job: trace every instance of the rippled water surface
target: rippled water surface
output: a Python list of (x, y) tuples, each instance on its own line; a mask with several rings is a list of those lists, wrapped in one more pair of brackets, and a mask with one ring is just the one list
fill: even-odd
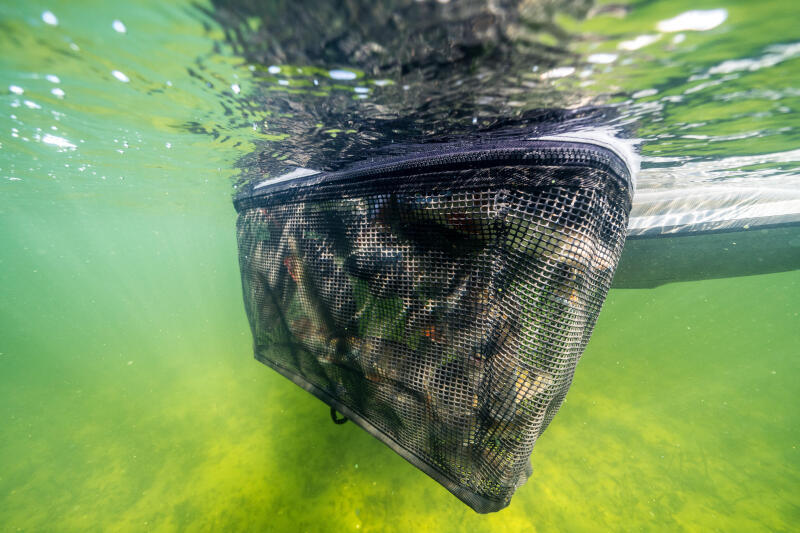
[(577, 125), (609, 127), (636, 141), (643, 159), (639, 191), (732, 189), (754, 201), (800, 202), (800, 34), (796, 2), (652, 1), (600, 5), (552, 0), (482, 3), (392, 1), (327, 3), (314, 8), (291, 2), (141, 2), (116, 5), (97, 1), (0, 3), (0, 496), (0, 530), (218, 530), (377, 531), (660, 530), (789, 531), (800, 521), (799, 417), (800, 271), (669, 284), (654, 289), (612, 289), (566, 402), (533, 453), (534, 475), (503, 512), (481, 517), (355, 425), (333, 426), (324, 404), (252, 359), (250, 333), (242, 307), (231, 196), (239, 185), (299, 166), (328, 169), (421, 143)]

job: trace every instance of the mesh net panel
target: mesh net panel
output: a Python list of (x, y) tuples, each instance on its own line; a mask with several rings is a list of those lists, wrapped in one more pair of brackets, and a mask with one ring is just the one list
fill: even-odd
[(517, 487), (527, 479), (532, 448), (562, 402), (606, 294), (623, 245), (631, 194), (622, 171), (612, 171), (615, 161), (610, 152), (555, 164), (513, 161), (431, 168), (407, 163), (391, 171), (317, 178), (306, 185), (280, 188), (239, 200), (238, 239), (245, 305), (254, 334), (255, 356), (347, 415), (481, 513), (506, 507)]

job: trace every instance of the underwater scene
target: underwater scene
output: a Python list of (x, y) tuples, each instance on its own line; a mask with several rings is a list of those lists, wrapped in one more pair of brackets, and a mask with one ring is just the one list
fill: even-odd
[[(219, 0), (127, 3), (5, 0), (0, 5), (0, 521), (0, 531), (790, 531), (800, 523), (800, 212), (800, 9), (794, 1), (732, 1), (401, 0), (322, 2)], [(526, 250), (464, 191), (422, 200), (410, 184), (389, 198), (366, 191), (355, 201), (337, 203), (326, 197), (306, 209), (287, 204), (242, 206), (243, 193), (295, 177), (346, 175), (354, 163), (457, 146), (602, 129), (633, 146), (638, 172), (625, 245), (601, 246), (603, 231), (622, 231), (627, 215), (607, 208), (603, 225), (555, 220), (537, 229), (540, 248)], [(264, 363), (289, 330), (297, 348), (318, 355), (299, 360), (335, 389), (328, 366), (367, 382), (370, 393), (355, 402), (393, 421), (383, 403), (414, 420), (432, 411), (448, 430), (401, 432), (397, 442), (422, 442), (433, 463), (455, 434), (491, 471), (473, 485), (493, 488), (505, 439), (483, 439), (451, 397), (484, 410), (491, 425), (522, 426), (517, 409), (537, 418), (531, 465), (516, 459), (511, 504), (490, 514), (477, 514), (434, 479), (355, 423), (333, 424), (329, 406)], [(492, 309), (472, 306), (489, 289), (495, 240), (538, 268), (567, 247), (570, 255), (539, 307), (510, 300), (517, 326), (496, 333), (511, 353), (533, 354), (544, 324), (582, 339), (547, 360), (548, 370), (510, 373), (498, 379), (507, 403), (485, 404), (458, 359), (474, 339), (468, 327)], [(418, 374), (416, 392), (398, 386), (404, 371), (375, 355), (401, 353), (404, 361), (423, 349), (441, 359)], [(268, 309), (250, 258), (273, 254), (284, 303)], [(459, 316), (425, 314), (422, 301), (456, 301)], [(364, 234), (325, 235), (331, 211)], [(336, 338), (330, 312), (367, 318)], [(532, 211), (550, 210), (559, 202), (583, 213), (595, 198), (558, 198)], [(356, 306), (327, 309), (313, 300), (325, 291)], [(458, 175), (471, 183), (503, 173), (463, 167)], [(535, 292), (546, 289), (517, 276), (502, 287)], [(374, 235), (390, 268), (373, 270)], [(521, 212), (512, 229), (529, 235), (534, 225)], [(319, 242), (334, 242), (349, 258), (339, 262)], [(578, 281), (575, 264), (589, 269), (597, 287)], [(313, 271), (337, 280), (312, 291)], [(390, 239), (411, 231), (419, 246)], [(281, 306), (292, 324), (277, 328)], [(432, 386), (448, 380), (445, 397)]]

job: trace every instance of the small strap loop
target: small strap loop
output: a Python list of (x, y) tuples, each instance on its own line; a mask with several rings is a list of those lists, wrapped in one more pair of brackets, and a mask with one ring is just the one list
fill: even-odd
[(337, 412), (334, 407), (330, 407), (330, 415), (332, 420), (335, 424), (339, 425), (343, 424), (349, 420), (346, 417), (342, 416), (341, 418), (337, 418)]

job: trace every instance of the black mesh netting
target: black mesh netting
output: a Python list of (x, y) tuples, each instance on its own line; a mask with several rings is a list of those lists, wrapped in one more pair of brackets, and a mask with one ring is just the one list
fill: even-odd
[(263, 184), (238, 195), (238, 239), (245, 305), (253, 332), (256, 357), (348, 416), (479, 512), (502, 509), (530, 473), (529, 460), (535, 442), (560, 407), (608, 289), (623, 245), (631, 195), (628, 171), (620, 159), (607, 150), (582, 144), (532, 142), (501, 146), (447, 150), (386, 162), (374, 162), (347, 171)]

